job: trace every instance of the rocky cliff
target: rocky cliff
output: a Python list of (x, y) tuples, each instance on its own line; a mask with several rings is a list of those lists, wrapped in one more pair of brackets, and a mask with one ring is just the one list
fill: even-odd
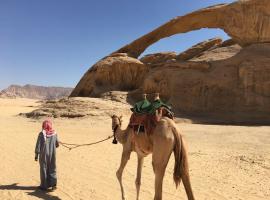
[(29, 85), (22, 86), (16, 85), (12, 85), (5, 89), (0, 92), (0, 97), (5, 98), (14, 98), (18, 97), (22, 98), (41, 99), (55, 99), (69, 96), (72, 90), (72, 88), (57, 87), (47, 87), (31, 85), (27, 84)]
[[(165, 24), (127, 45), (101, 60), (86, 72), (70, 96), (102, 96), (102, 94), (112, 90), (129, 91), (129, 99), (137, 100), (142, 93), (160, 92), (162, 98), (171, 103), (179, 115), (195, 116), (218, 119), (222, 122), (232, 122), (270, 123), (270, 22), (270, 0), (246, 0), (211, 7), (194, 12), (185, 16), (177, 17)], [(163, 38), (173, 35), (199, 29), (202, 28), (221, 28), (233, 38), (223, 42), (219, 37), (200, 43), (181, 53), (171, 52), (164, 52), (147, 55), (138, 60), (139, 55), (150, 45)]]

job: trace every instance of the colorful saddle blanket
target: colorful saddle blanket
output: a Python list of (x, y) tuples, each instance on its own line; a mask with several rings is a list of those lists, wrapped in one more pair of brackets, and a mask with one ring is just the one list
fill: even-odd
[(147, 100), (144, 100), (135, 104), (133, 108), (131, 108), (131, 109), (133, 113), (130, 118), (129, 127), (133, 128), (134, 132), (137, 133), (142, 132), (146, 132), (147, 134), (151, 134), (156, 126), (160, 119), (165, 116), (169, 118), (174, 119), (174, 115), (172, 111), (171, 112), (171, 107), (164, 103), (160, 100), (158, 99), (151, 103)]

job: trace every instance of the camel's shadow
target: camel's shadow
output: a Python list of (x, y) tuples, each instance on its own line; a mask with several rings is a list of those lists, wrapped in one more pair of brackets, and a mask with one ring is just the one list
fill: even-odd
[(15, 190), (30, 191), (25, 193), (29, 194), (28, 195), (37, 197), (41, 199), (48, 200), (62, 200), (59, 197), (55, 196), (52, 195), (45, 191), (42, 191), (37, 188), (38, 187), (32, 186), (19, 186), (18, 183), (13, 183), (15, 184), (5, 185), (0, 185), (0, 190)]

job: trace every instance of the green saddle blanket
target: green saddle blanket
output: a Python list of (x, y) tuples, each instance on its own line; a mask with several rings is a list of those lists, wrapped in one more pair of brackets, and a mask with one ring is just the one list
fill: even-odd
[(140, 101), (135, 104), (133, 108), (131, 108), (131, 110), (133, 113), (142, 114), (155, 114), (155, 111), (161, 107), (165, 107), (166, 109), (171, 110), (171, 107), (165, 103), (158, 99), (151, 103), (146, 99), (141, 101)]

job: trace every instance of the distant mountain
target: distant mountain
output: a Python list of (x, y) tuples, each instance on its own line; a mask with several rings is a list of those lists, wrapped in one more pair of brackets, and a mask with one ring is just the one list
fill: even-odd
[(56, 99), (69, 96), (73, 88), (57, 87), (49, 87), (39, 86), (27, 84), (28, 85), (23, 86), (15, 85), (11, 85), (7, 88), (1, 91), (0, 94), (0, 98), (15, 98), (17, 97), (22, 98), (41, 99)]

